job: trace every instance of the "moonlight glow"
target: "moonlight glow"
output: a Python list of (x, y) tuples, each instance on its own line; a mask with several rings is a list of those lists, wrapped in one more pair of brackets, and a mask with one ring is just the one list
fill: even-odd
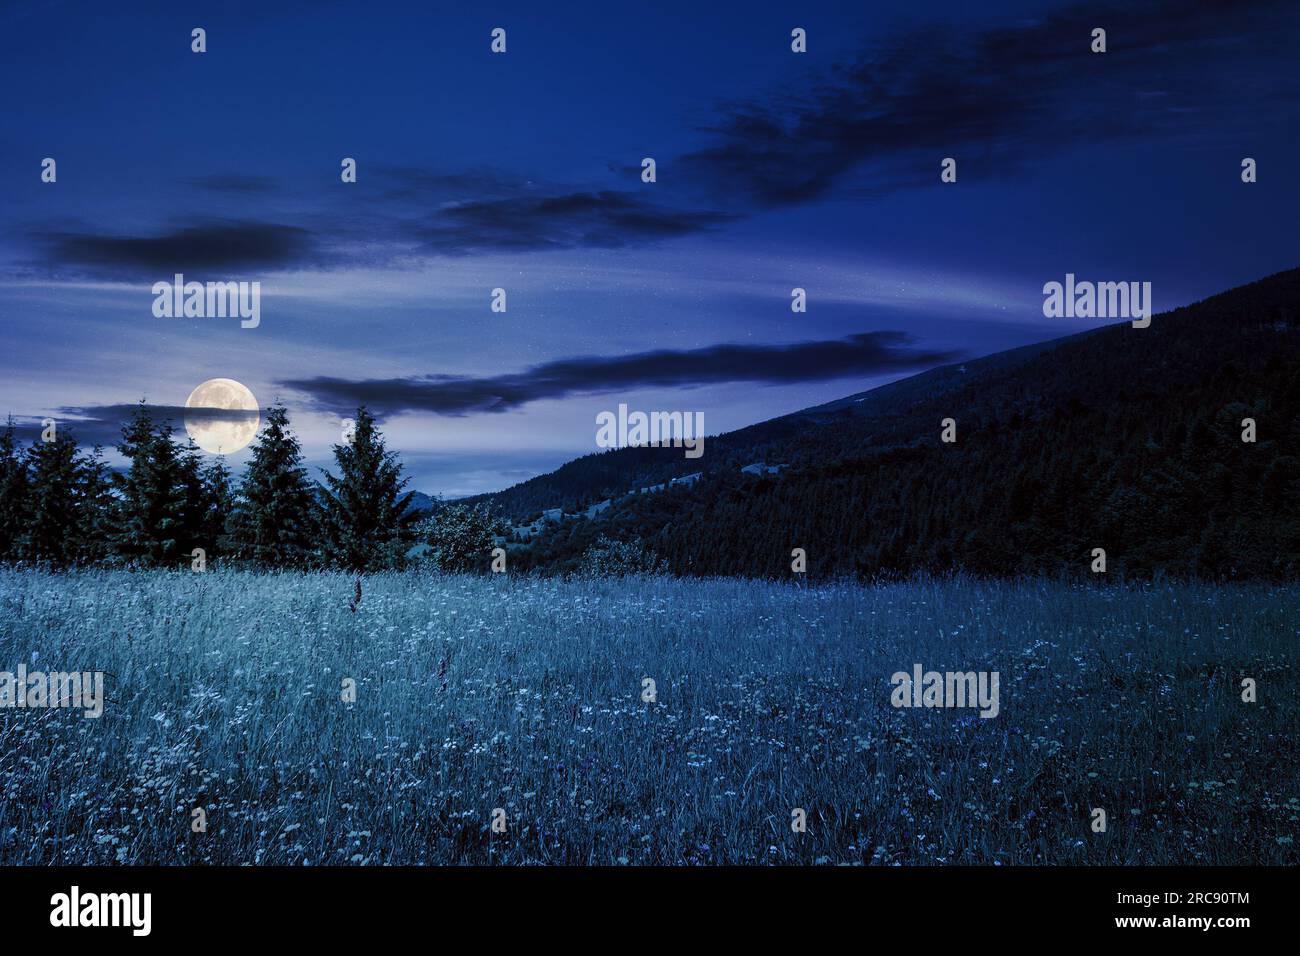
[(194, 409), (222, 409), (247, 411), (251, 414), (223, 418), (197, 413), (187, 414), (185, 418), (186, 431), (203, 450), (215, 454), (229, 454), (244, 448), (256, 434), (260, 421), (256, 399), (248, 388), (234, 379), (218, 378), (205, 381), (196, 387), (186, 401), (186, 407)]

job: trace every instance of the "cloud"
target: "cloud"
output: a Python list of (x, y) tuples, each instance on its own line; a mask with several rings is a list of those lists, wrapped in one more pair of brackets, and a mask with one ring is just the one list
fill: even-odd
[(81, 446), (114, 446), (121, 440), (123, 427), (130, 422), (142, 407), (156, 423), (171, 422), (180, 441), (185, 439), (184, 420), (245, 422), (260, 414), (255, 411), (198, 407), (129, 404), (113, 404), (92, 406), (63, 407), (50, 416), (14, 418), (15, 436), (23, 442), (37, 441), (43, 430), (43, 419), (47, 417), (55, 420), (58, 428), (74, 436)]
[[(61, 274), (158, 279), (180, 271), (190, 277), (243, 270), (279, 272), (303, 269), (324, 270), (355, 267), (359, 263), (381, 268), (410, 264), (413, 259), (465, 255), (486, 252), (522, 252), (582, 248), (613, 248), (688, 235), (714, 228), (735, 218), (728, 214), (674, 209), (617, 191), (570, 191), (446, 203), (431, 211), (414, 214), (396, 196), (364, 213), (350, 212), (345, 220), (328, 212), (312, 215), (302, 227), (255, 220), (214, 220), (142, 236), (75, 231), (34, 230), (28, 234), (40, 254), (39, 267)], [(398, 194), (413, 187), (410, 174), (399, 179)]]
[(304, 228), (251, 220), (219, 220), (148, 236), (109, 235), (80, 232), (36, 232), (31, 237), (43, 251), (46, 265), (93, 274), (131, 275), (155, 278), (177, 272), (227, 271), (241, 269), (282, 269), (319, 264), (327, 257), (312, 234)]
[(928, 367), (958, 359), (965, 353), (914, 348), (908, 335), (894, 330), (856, 334), (842, 339), (779, 345), (721, 344), (693, 350), (661, 350), (614, 357), (576, 357), (539, 364), (518, 373), (481, 377), (428, 376), (408, 378), (350, 380), (326, 376), (281, 381), (279, 385), (308, 394), (320, 410), (345, 414), (363, 403), (381, 417), (417, 411), (454, 416), (486, 412), (505, 412), (539, 400), (561, 398), (576, 394), (602, 394), (650, 387), (687, 388), (724, 383), (747, 382), (774, 385), (863, 376)]
[[(988, 28), (930, 26), (878, 42), (808, 86), (716, 107), (704, 126), (705, 146), (678, 157), (666, 157), (677, 181), (697, 198), (666, 203), (658, 190), (542, 183), (482, 167), (456, 171), (376, 163), (354, 189), (291, 196), (313, 212), (299, 216), (296, 227), (262, 220), (256, 212), (246, 218), (192, 222), (144, 235), (42, 226), (30, 234), (46, 269), (58, 274), (145, 278), (176, 272), (330, 270), (348, 267), (400, 268), (441, 257), (643, 245), (708, 232), (771, 207), (812, 202), (832, 196), (873, 199), (892, 192), (936, 186), (941, 157), (957, 157), (961, 182), (1011, 175), (1061, 152), (1111, 141), (1191, 141), (1210, 124), (1220, 136), (1238, 127), (1246, 134), (1289, 113), (1300, 94), (1300, 74), (1288, 69), (1300, 29), (1300, 8), (1286, 0), (1241, 0), (1229, 9), (1216, 0), (1073, 6), (1011, 25)], [(293, 188), (263, 176), (216, 172), (188, 182), (250, 207)], [(1101, 24), (1108, 30), (1108, 53), (1090, 53), (1091, 30)], [(610, 166), (623, 183), (637, 170)]]
[(408, 227), (408, 234), (420, 242), (422, 250), (436, 254), (463, 254), (476, 251), (532, 250), (584, 248), (611, 248), (692, 234), (719, 226), (733, 219), (732, 215), (708, 211), (696, 212), (664, 207), (619, 191), (578, 192), (544, 196), (523, 196), (450, 204)]
[[(704, 126), (713, 141), (678, 162), (716, 194), (761, 207), (802, 203), (823, 198), (839, 187), (872, 195), (937, 183), (940, 158), (958, 157), (960, 172), (980, 177), (1013, 173), (1027, 161), (1102, 140), (1171, 138), (1202, 129), (1208, 116), (1250, 127), (1251, 120), (1289, 112), (1300, 84), (1283, 66), (1294, 54), (1300, 7), (1276, 0), (1243, 0), (1229, 8), (1216, 0), (1194, 2), (1071, 6), (1034, 21), (985, 31), (937, 26), (908, 33), (835, 72), (817, 86), (803, 91), (782, 90), (779, 99), (743, 101), (718, 110), (718, 119)], [(1091, 30), (1100, 25), (1108, 30), (1108, 53), (1090, 53)]]

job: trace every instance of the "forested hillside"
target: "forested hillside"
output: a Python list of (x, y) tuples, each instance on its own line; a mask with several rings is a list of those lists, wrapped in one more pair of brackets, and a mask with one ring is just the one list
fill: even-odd
[[(1106, 549), (1109, 573), (1137, 577), (1165, 574), (1213, 578), (1292, 577), (1300, 570), (1300, 322), (1300, 270), (1289, 271), (1156, 317), (1147, 329), (1118, 325), (925, 373), (869, 392), (708, 440), (703, 460), (686, 462), (678, 449), (628, 449), (580, 459), (551, 474), (490, 497), (515, 516), (547, 506), (571, 509), (639, 485), (703, 468), (706, 475), (693, 486), (619, 499), (595, 520), (568, 520), (515, 550), (523, 567), (570, 568), (597, 536), (642, 540), (680, 572), (769, 576), (789, 573), (791, 548), (806, 548), (810, 574), (852, 573), (868, 577), (959, 568), (982, 574), (1087, 573), (1093, 547)], [(777, 477), (741, 474), (740, 466), (759, 460), (791, 465)], [(956, 420), (957, 442), (940, 442), (941, 420)], [(1243, 441), (1244, 418), (1255, 420), (1256, 441)]]

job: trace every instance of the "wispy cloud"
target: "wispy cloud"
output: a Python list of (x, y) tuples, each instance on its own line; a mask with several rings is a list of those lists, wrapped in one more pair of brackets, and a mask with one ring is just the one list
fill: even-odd
[(539, 197), (525, 196), (451, 204), (406, 227), (406, 233), (419, 242), (419, 249), (430, 254), (462, 254), (479, 251), (591, 248), (613, 248), (699, 233), (735, 219), (734, 215), (708, 211), (698, 212), (667, 207), (618, 191), (596, 191)]
[(362, 262), (369, 267), (407, 267), (422, 260), (482, 253), (621, 248), (704, 232), (733, 220), (732, 214), (674, 208), (618, 191), (580, 191), (444, 203), (426, 213), (377, 208), (362, 214), (315, 213), (304, 217), (300, 226), (252, 219), (214, 220), (142, 234), (40, 228), (28, 233), (39, 254), (31, 270), (61, 277), (155, 278), (175, 272), (194, 274), (224, 270), (257, 270), (263, 273), (351, 268)]
[[(932, 26), (898, 37), (834, 72), (816, 86), (729, 105), (704, 127), (714, 141), (680, 161), (688, 174), (705, 183), (714, 196), (761, 207), (801, 203), (826, 197), (842, 187), (858, 194), (879, 194), (938, 182), (938, 160), (945, 156), (958, 157), (964, 174), (981, 178), (1015, 173), (1027, 160), (1101, 141), (1171, 138), (1203, 129), (1207, 118), (1245, 124), (1292, 109), (1300, 81), (1284, 64), (1293, 59), (1300, 18), (1296, 4), (1277, 0), (1243, 0), (1228, 7), (1218, 0), (1190, 2), (1073, 5), (1036, 20), (983, 31)], [(1108, 52), (1099, 56), (1088, 49), (1094, 26), (1108, 30)]]
[(478, 377), (432, 376), (355, 380), (324, 376), (280, 381), (280, 386), (306, 393), (320, 410), (344, 413), (362, 404), (384, 417), (414, 411), (456, 416), (484, 412), (505, 412), (539, 400), (562, 398), (570, 395), (611, 393), (649, 387), (688, 388), (724, 383), (790, 384), (871, 375), (927, 367), (961, 358), (961, 352), (915, 348), (907, 334), (895, 331), (878, 331), (832, 340), (779, 345), (721, 344), (693, 350), (660, 350), (613, 357), (576, 357), (542, 363), (517, 373)]
[[(115, 446), (122, 438), (122, 430), (143, 407), (156, 423), (169, 422), (180, 432), (179, 438), (184, 438), (183, 423), (187, 419), (192, 422), (219, 421), (243, 423), (257, 420), (259, 411), (196, 407), (130, 404), (113, 404), (64, 407), (51, 416), (59, 428), (67, 431), (83, 446)], [(43, 419), (27, 416), (21, 418), (14, 416), (14, 434), (23, 441), (35, 441), (43, 431)]]

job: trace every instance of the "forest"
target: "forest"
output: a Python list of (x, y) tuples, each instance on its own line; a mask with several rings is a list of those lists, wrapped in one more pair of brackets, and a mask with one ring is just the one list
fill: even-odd
[(117, 449), (129, 464), (124, 470), (109, 470), (100, 449), (82, 450), (70, 428), (54, 428), (21, 450), (12, 418), (0, 438), (0, 560), (59, 569), (95, 565), (203, 570), (210, 559), (249, 568), (315, 569), (328, 567), (360, 572), (400, 568), (420, 534), (399, 457), (388, 449), (371, 413), (359, 408), (353, 440), (333, 447), (337, 474), (324, 472), (324, 484), (311, 479), (283, 404), (272, 407), (255, 442), (248, 467), (238, 485), (221, 457), (206, 464), (194, 441), (178, 445), (169, 421), (157, 421), (143, 403), (125, 427)]
[[(1293, 579), (1300, 571), (1300, 272), (1293, 270), (1156, 317), (1147, 329), (1118, 325), (926, 372), (875, 390), (708, 440), (709, 454), (689, 465), (666, 458), (667, 449), (628, 449), (580, 459), (552, 474), (484, 499), (521, 515), (545, 501), (570, 511), (608, 495), (613, 504), (595, 520), (563, 522), (530, 541), (520, 557), (526, 567), (573, 568), (598, 535), (640, 542), (680, 573), (775, 577), (790, 574), (792, 549), (805, 549), (810, 577), (846, 575), (868, 579), (959, 570), (982, 576), (1089, 575), (1097, 548), (1106, 551), (1106, 573), (1128, 578)], [(626, 489), (704, 467), (702, 480), (651, 495), (626, 495)], [(754, 461), (789, 465), (778, 475), (749, 475), (739, 469)], [(943, 420), (955, 421), (955, 441), (943, 442)]]

